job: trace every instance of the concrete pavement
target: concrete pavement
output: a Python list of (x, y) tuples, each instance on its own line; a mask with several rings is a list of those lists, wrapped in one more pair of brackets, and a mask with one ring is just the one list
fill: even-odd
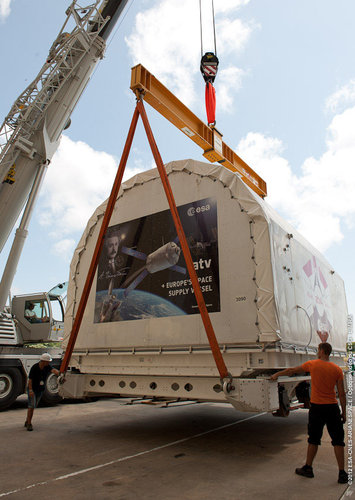
[(316, 500), (334, 500), (342, 498), (355, 498), (355, 494), (344, 485), (337, 484), (337, 468), (329, 437), (326, 431), (314, 465), (315, 479), (309, 479), (297, 476), (294, 472), (295, 467), (302, 466), (305, 460), (307, 411), (298, 410), (285, 419), (266, 414), (241, 413), (224, 404), (199, 404), (167, 408), (144, 405), (127, 406), (122, 399), (104, 399), (91, 403), (62, 404), (55, 407), (36, 409), (33, 422), (34, 432), (27, 432), (24, 427), (26, 404), (22, 397), (11, 410), (0, 413), (0, 424), (2, 465), (0, 469), (0, 498), (19, 499), (51, 498), (66, 499), (109, 499), (132, 500), (140, 499), (243, 500), (266, 498), (277, 500)]

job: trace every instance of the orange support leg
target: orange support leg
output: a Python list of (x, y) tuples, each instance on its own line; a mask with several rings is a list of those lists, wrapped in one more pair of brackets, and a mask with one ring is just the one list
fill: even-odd
[(65, 373), (67, 369), (75, 344), (87, 302), (98, 263), (99, 258), (101, 251), (105, 234), (111, 218), (121, 184), (133, 139), (139, 115), (139, 112), (136, 106), (132, 120), (118, 169), (107, 205), (100, 231), (91, 262), (73, 325), (68, 343), (60, 369), (60, 373)]
[(170, 184), (146, 114), (143, 102), (139, 99), (137, 104), (132, 120), (119, 166), (109, 199), (92, 259), (85, 284), (83, 290), (65, 354), (60, 368), (60, 372), (65, 373), (67, 369), (76, 341), (96, 270), (103, 243), (104, 238), (116, 201), (132, 143), (138, 119), (140, 113), (144, 126), (151, 149), (160, 175), (167, 198), (188, 270), (201, 316), (216, 365), (222, 380), (231, 377), (226, 368), (205, 303), (194, 267), (191, 255), (177, 209), (175, 201)]

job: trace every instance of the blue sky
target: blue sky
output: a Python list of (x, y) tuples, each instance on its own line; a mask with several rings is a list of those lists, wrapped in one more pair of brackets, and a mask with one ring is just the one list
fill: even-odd
[[(355, 216), (355, 73), (353, 61), (355, 34), (353, 27), (355, 3), (350, 0), (297, 0), (215, 0), (218, 55), (220, 59), (220, 71), (215, 83), (217, 98), (217, 127), (224, 135), (224, 139), (268, 184), (268, 202), (319, 249), (345, 281), (349, 312), (355, 312), (354, 228)], [(30, 228), (30, 232), (14, 283), (13, 293), (22, 293), (45, 290), (67, 279), (71, 256), (87, 220), (98, 204), (108, 196), (134, 108), (134, 97), (129, 88), (131, 66), (140, 62), (161, 80), (204, 120), (204, 83), (199, 72), (200, 42), (198, 0), (131, 0), (125, 16), (109, 42), (105, 57), (98, 66), (72, 116), (72, 126), (64, 133), (60, 147), (49, 168)], [(52, 43), (62, 26), (69, 1), (53, 0), (0, 0), (0, 33), (2, 76), (0, 80), (0, 115), (3, 120), (16, 98), (35, 77), (44, 62)], [(164, 162), (189, 157), (202, 160), (201, 150), (151, 109), (147, 109)], [(136, 135), (125, 178), (153, 166), (150, 151), (140, 126)], [(202, 0), (204, 24), (204, 50), (211, 50), (210, 0)]]

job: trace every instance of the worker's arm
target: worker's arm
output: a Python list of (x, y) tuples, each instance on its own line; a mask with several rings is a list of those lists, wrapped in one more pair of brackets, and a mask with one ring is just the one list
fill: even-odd
[(337, 381), (337, 386), (338, 394), (341, 406), (342, 411), (342, 415), (341, 415), (343, 423), (347, 422), (346, 421), (346, 398), (343, 379), (341, 379)]
[(60, 372), (56, 369), (54, 367), (51, 371), (51, 373), (53, 373), (57, 376), (59, 376)]
[(299, 366), (282, 370), (278, 372), (277, 372), (270, 377), (271, 380), (276, 381), (279, 376), (290, 376), (298, 373), (302, 373), (305, 371), (304, 370), (300, 364)]
[(33, 380), (29, 378), (28, 381), (28, 387), (29, 393), (33, 393), (32, 381)]

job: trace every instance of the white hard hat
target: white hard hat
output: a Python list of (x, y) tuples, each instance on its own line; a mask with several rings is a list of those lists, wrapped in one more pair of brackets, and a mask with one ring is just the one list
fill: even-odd
[(51, 356), (47, 353), (43, 353), (40, 357), (40, 361), (42, 361), (51, 362), (52, 360)]

